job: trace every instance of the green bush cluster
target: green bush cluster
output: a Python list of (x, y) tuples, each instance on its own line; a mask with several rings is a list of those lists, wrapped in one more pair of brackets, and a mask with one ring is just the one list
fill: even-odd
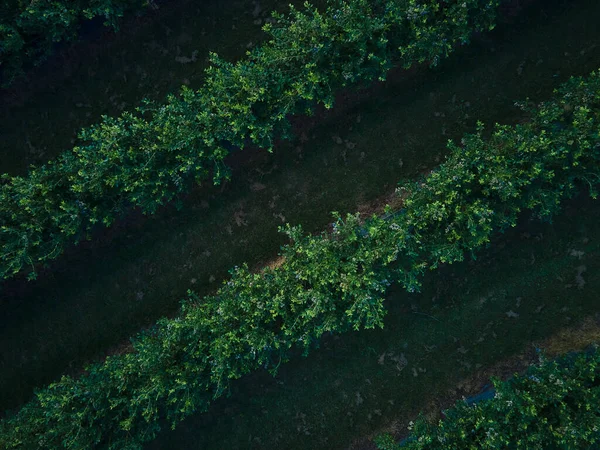
[(145, 8), (149, 4), (149, 0), (4, 0), (5, 4), (0, 7), (0, 75), (3, 87), (10, 85), (16, 78), (22, 74), (24, 65), (37, 65), (44, 61), (52, 52), (55, 43), (76, 39), (79, 26), (84, 19), (91, 19), (95, 17), (105, 17), (104, 25), (118, 30), (118, 19), (128, 10)]
[(3, 175), (0, 179), (0, 278), (6, 278), (31, 267), (30, 277), (35, 277), (35, 265), (59, 256), (66, 246), (86, 238), (96, 224), (108, 225), (135, 206), (147, 214), (211, 175), (216, 184), (230, 175), (223, 162), (231, 145), (241, 148), (250, 143), (272, 150), (274, 138), (288, 136), (290, 125), (288, 115), (309, 112), (317, 101), (331, 108), (336, 90), (342, 87), (383, 78), (390, 67), (398, 63), (406, 67), (416, 62), (437, 61), (450, 53), (457, 44), (466, 43), (474, 31), (492, 29), (499, 0), (422, 1), (410, 0), (332, 0), (323, 14), (306, 2), (303, 12), (292, 8), (288, 16), (273, 14), (277, 22), (264, 25), (264, 29), (270, 36), (268, 42), (248, 53), (246, 58), (234, 64), (221, 60), (213, 53), (204, 86), (198, 92), (183, 88), (180, 96), (171, 95), (162, 106), (146, 102), (134, 112), (127, 112), (116, 118), (104, 117), (102, 122), (80, 132), (79, 138), (85, 143), (43, 166), (31, 169), (26, 177)]
[(90, 365), (78, 380), (67, 376), (36, 393), (36, 397), (14, 415), (0, 423), (0, 448), (136, 449), (154, 436), (166, 420), (173, 427), (190, 413), (206, 410), (212, 400), (228, 392), (230, 380), (262, 368), (273, 373), (299, 349), (307, 354), (325, 332), (341, 332), (383, 326), (385, 289), (393, 282), (401, 282), (406, 289), (417, 290), (422, 273), (441, 264), (460, 261), (488, 243), (493, 233), (515, 225), (518, 214), (527, 209), (548, 220), (560, 208), (560, 200), (576, 193), (578, 180), (588, 184), (594, 197), (600, 177), (600, 74), (594, 72), (587, 78), (573, 78), (556, 91), (552, 100), (536, 106), (524, 105), (531, 115), (529, 123), (513, 126), (497, 126), (486, 140), (482, 124), (476, 133), (465, 136), (460, 147), (450, 142), (451, 154), (444, 163), (421, 180), (402, 185), (405, 206), (400, 213), (361, 221), (358, 215), (336, 216), (334, 231), (315, 236), (304, 234), (299, 226), (282, 228), (292, 241), (282, 248), (283, 265), (252, 274), (246, 266), (233, 268), (231, 278), (213, 295), (200, 299), (190, 291), (177, 318), (160, 320), (156, 326), (133, 339), (134, 352), (107, 357), (106, 362)]
[(516, 375), (508, 381), (493, 380), (496, 392), (495, 398), (470, 405), (460, 401), (452, 408), (444, 412), (445, 418), (435, 425), (420, 417), (412, 427), (411, 436), (403, 443), (397, 444), (389, 434), (377, 437), (376, 442), (380, 450), (434, 450), (494, 450), (504, 448), (528, 450), (567, 449), (586, 449), (597, 448), (600, 444), (600, 352), (594, 347), (592, 351), (568, 355), (554, 361), (543, 361), (538, 365), (531, 366), (525, 375)]

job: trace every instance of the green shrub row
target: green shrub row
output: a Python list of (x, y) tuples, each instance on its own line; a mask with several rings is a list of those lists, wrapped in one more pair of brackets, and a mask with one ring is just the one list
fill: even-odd
[(199, 298), (191, 291), (178, 318), (160, 320), (155, 327), (133, 339), (134, 352), (107, 357), (104, 363), (91, 365), (80, 379), (66, 377), (37, 392), (34, 399), (0, 425), (0, 448), (135, 449), (155, 435), (165, 420), (173, 426), (195, 411), (205, 411), (212, 400), (228, 392), (229, 382), (261, 367), (273, 373), (294, 351), (303, 350), (306, 355), (325, 333), (383, 326), (384, 294), (391, 282), (400, 282), (407, 290), (417, 290), (423, 271), (464, 259), (488, 243), (493, 233), (514, 226), (520, 213), (526, 209), (547, 220), (560, 209), (561, 200), (578, 192), (577, 181), (584, 181), (595, 198), (600, 169), (600, 74), (594, 72), (587, 78), (573, 78), (556, 91), (554, 99), (536, 106), (524, 105), (531, 118), (527, 124), (512, 126), (497, 125), (487, 140), (481, 123), (477, 133), (464, 136), (461, 147), (450, 142), (451, 156), (424, 179), (403, 185), (404, 206), (400, 213), (361, 221), (358, 215), (337, 216), (334, 231), (316, 236), (304, 234), (299, 226), (282, 228), (292, 241), (282, 248), (283, 264), (252, 274), (246, 266), (236, 267), (214, 296)]
[(76, 39), (79, 26), (83, 20), (98, 17), (105, 17), (104, 25), (118, 30), (118, 19), (128, 10), (146, 8), (150, 2), (145, 0), (4, 0), (5, 4), (0, 7), (0, 80), (3, 87), (8, 87), (19, 76), (23, 74), (23, 65), (38, 65), (50, 55), (56, 43)]
[(65, 247), (88, 237), (95, 224), (109, 225), (132, 207), (139, 207), (145, 213), (154, 213), (158, 207), (211, 175), (216, 184), (229, 175), (223, 161), (231, 146), (242, 148), (249, 142), (272, 150), (274, 138), (289, 136), (289, 114), (309, 113), (317, 101), (331, 108), (336, 90), (341, 87), (383, 78), (393, 64), (408, 66), (416, 62), (437, 61), (450, 53), (457, 44), (466, 42), (474, 31), (492, 29), (499, 0), (471, 0), (449, 1), (427, 0), (332, 0), (326, 12), (322, 13), (306, 2), (303, 12), (293, 9), (288, 16), (274, 15), (278, 22), (265, 25), (264, 30), (272, 36), (268, 42), (248, 53), (246, 58), (234, 64), (222, 61), (214, 53), (204, 86), (198, 92), (183, 88), (180, 96), (169, 96), (166, 104), (159, 106), (145, 102), (143, 107), (116, 118), (104, 117), (101, 123), (81, 131), (79, 138), (86, 142), (40, 168), (32, 168), (26, 177), (4, 175), (0, 179), (0, 278), (7, 278), (30, 267), (35, 278), (35, 265), (59, 256)]
[(445, 418), (435, 425), (420, 416), (411, 427), (411, 436), (399, 446), (389, 434), (378, 437), (376, 442), (380, 450), (485, 450), (508, 449), (531, 450), (568, 449), (591, 449), (600, 447), (600, 352), (594, 347), (590, 352), (568, 355), (555, 361), (544, 361), (531, 367), (525, 375), (517, 375), (505, 382), (494, 379), (495, 397), (470, 406), (460, 401), (452, 408), (444, 412)]

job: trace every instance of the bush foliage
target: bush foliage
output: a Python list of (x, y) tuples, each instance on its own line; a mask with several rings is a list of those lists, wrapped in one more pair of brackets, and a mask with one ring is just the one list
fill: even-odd
[(4, 0), (5, 4), (0, 7), (0, 74), (3, 87), (10, 85), (16, 78), (22, 74), (24, 65), (38, 65), (50, 55), (56, 43), (76, 39), (79, 26), (83, 20), (98, 17), (104, 17), (104, 25), (118, 30), (118, 19), (128, 10), (145, 8), (149, 3), (147, 0)]
[(516, 375), (508, 381), (493, 380), (496, 392), (494, 398), (470, 406), (460, 401), (452, 408), (444, 412), (445, 418), (435, 425), (420, 417), (412, 427), (412, 434), (405, 442), (399, 445), (388, 435), (377, 437), (376, 442), (380, 450), (492, 450), (504, 448), (524, 450), (571, 449), (586, 449), (597, 448), (600, 443), (600, 354), (595, 347), (592, 351), (563, 357), (555, 361), (545, 361), (533, 366), (523, 375)]
[(212, 400), (227, 392), (230, 381), (260, 368), (273, 372), (299, 348), (307, 354), (324, 333), (384, 326), (384, 292), (391, 282), (398, 281), (408, 290), (417, 290), (423, 271), (461, 260), (488, 244), (493, 233), (514, 226), (521, 211), (530, 210), (546, 220), (559, 210), (561, 200), (576, 193), (578, 180), (588, 185), (594, 198), (600, 177), (600, 75), (594, 72), (587, 78), (573, 78), (556, 91), (553, 99), (539, 105), (522, 105), (531, 115), (529, 123), (513, 126), (496, 125), (490, 138), (484, 138), (482, 124), (476, 133), (464, 136), (461, 147), (450, 142), (451, 154), (445, 162), (423, 179), (401, 186), (406, 196), (402, 213), (360, 221), (358, 215), (337, 216), (334, 231), (316, 236), (304, 234), (300, 227), (287, 226), (281, 230), (291, 238), (291, 244), (282, 247), (283, 265), (252, 274), (246, 266), (233, 268), (231, 278), (213, 295), (201, 299), (190, 291), (177, 318), (163, 319), (133, 340), (134, 352), (107, 357), (104, 363), (92, 364), (81, 378), (66, 377), (37, 392), (35, 399), (0, 424), (0, 448), (137, 449), (156, 434), (165, 420), (173, 426), (191, 413), (206, 410)]
[(492, 29), (499, 0), (424, 1), (408, 0), (332, 0), (323, 14), (306, 2), (303, 10), (292, 9), (287, 16), (275, 14), (276, 23), (265, 24), (264, 30), (270, 35), (269, 42), (249, 52), (246, 58), (234, 64), (222, 60), (213, 53), (204, 86), (198, 92), (183, 88), (180, 96), (171, 95), (162, 106), (145, 102), (144, 106), (115, 118), (105, 116), (101, 123), (80, 132), (83, 143), (43, 166), (31, 169), (26, 177), (3, 175), (0, 179), (0, 278), (7, 278), (27, 268), (31, 269), (30, 277), (35, 277), (35, 266), (59, 256), (66, 246), (87, 238), (96, 224), (108, 225), (135, 206), (147, 214), (154, 213), (159, 206), (211, 176), (216, 184), (230, 175), (223, 162), (230, 146), (242, 148), (250, 143), (272, 150), (275, 138), (289, 136), (289, 114), (310, 113), (316, 102), (332, 107), (336, 90), (342, 87), (384, 78), (389, 68), (399, 63), (407, 68), (416, 62), (436, 62), (450, 53), (457, 44), (466, 43), (474, 31)]

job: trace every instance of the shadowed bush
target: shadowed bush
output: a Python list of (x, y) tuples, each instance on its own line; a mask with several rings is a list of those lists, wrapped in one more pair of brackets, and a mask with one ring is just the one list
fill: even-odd
[(56, 43), (77, 39), (78, 29), (82, 22), (97, 17), (104, 17), (104, 24), (116, 31), (119, 27), (118, 20), (127, 10), (140, 10), (148, 6), (153, 1), (143, 0), (2, 0), (6, 3), (0, 7), (0, 80), (3, 87), (7, 87), (22, 74), (24, 66), (39, 65), (51, 54)]

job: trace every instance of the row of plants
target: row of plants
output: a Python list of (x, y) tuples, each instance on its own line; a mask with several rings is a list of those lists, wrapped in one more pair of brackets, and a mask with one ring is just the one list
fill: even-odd
[(32, 167), (26, 177), (3, 175), (0, 179), (0, 277), (8, 278), (24, 269), (31, 269), (30, 278), (35, 278), (35, 266), (60, 256), (66, 246), (88, 238), (95, 226), (108, 225), (135, 206), (148, 215), (210, 176), (216, 184), (229, 177), (229, 172), (223, 161), (231, 148), (242, 148), (249, 143), (272, 150), (275, 138), (290, 138), (290, 114), (312, 113), (317, 102), (332, 107), (335, 92), (343, 87), (384, 78), (390, 67), (400, 64), (407, 68), (417, 62), (429, 61), (434, 64), (451, 53), (458, 44), (466, 43), (473, 32), (491, 29), (494, 25), (499, 0), (332, 0), (324, 13), (307, 3), (302, 11), (292, 8), (288, 15), (273, 14), (276, 23), (268, 23), (263, 28), (270, 36), (269, 41), (247, 53), (247, 57), (234, 64), (222, 60), (213, 53), (204, 86), (196, 91), (184, 88), (179, 96), (170, 95), (163, 106), (147, 101), (133, 112), (126, 112), (117, 118), (103, 116), (102, 122), (80, 132), (81, 145), (40, 167)]
[(0, 8), (0, 79), (2, 87), (7, 87), (22, 74), (24, 66), (39, 65), (51, 54), (56, 43), (76, 40), (81, 22), (103, 16), (105, 25), (116, 31), (119, 27), (119, 20), (127, 10), (140, 10), (148, 6), (153, 0), (4, 0)]
[(380, 450), (424, 450), (428, 449), (459, 450), (478, 450), (506, 448), (527, 450), (568, 449), (586, 449), (597, 448), (600, 443), (600, 353), (595, 346), (590, 351), (567, 355), (557, 360), (545, 360), (542, 356), (540, 364), (531, 366), (525, 375), (517, 375), (504, 382), (498, 379), (492, 379), (496, 390), (494, 398), (470, 405), (462, 401), (444, 412), (444, 419), (435, 424), (420, 416), (410, 427), (412, 432), (408, 439), (398, 444), (390, 435), (379, 436), (375, 442)]
[(399, 190), (404, 199), (404, 209), (394, 215), (388, 206), (386, 216), (373, 216), (362, 222), (358, 214), (336, 217), (334, 230), (316, 235), (305, 235), (300, 227), (282, 227), (292, 241), (282, 248), (283, 264), (253, 274), (246, 265), (231, 270), (231, 279), (223, 283), (215, 295), (200, 298), (190, 291), (177, 318), (164, 319), (132, 340), (134, 351), (108, 357), (103, 363), (91, 364), (80, 378), (65, 377), (36, 393), (36, 397), (0, 424), (0, 448), (138, 449), (167, 423), (173, 427), (191, 413), (207, 410), (212, 401), (228, 392), (230, 381), (261, 368), (275, 374), (279, 366), (301, 350), (306, 356), (325, 333), (335, 333), (383, 326), (385, 288), (397, 281), (410, 291), (418, 290), (423, 272), (443, 264), (460, 261), (487, 245), (494, 233), (515, 225), (519, 214), (529, 209), (537, 218), (550, 219), (560, 208), (560, 201), (580, 191), (579, 181), (589, 186), (593, 198), (600, 179), (600, 74), (595, 72), (587, 78), (573, 78), (558, 89), (553, 99), (538, 105), (521, 104), (531, 117), (528, 123), (511, 126), (496, 125), (489, 137), (485, 137), (482, 123), (476, 133), (464, 136), (460, 146), (449, 142), (451, 153), (445, 162), (422, 179), (400, 185)]

